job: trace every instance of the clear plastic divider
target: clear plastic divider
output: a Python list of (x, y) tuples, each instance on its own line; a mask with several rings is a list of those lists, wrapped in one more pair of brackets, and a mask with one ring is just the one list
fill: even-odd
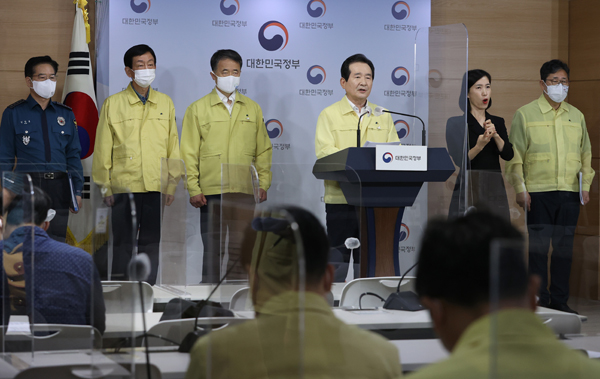
[[(443, 216), (447, 215), (454, 187), (464, 188), (467, 179), (466, 175), (459, 175), (462, 166), (466, 165), (466, 106), (467, 98), (461, 96), (464, 87), (463, 78), (468, 68), (468, 35), (464, 24), (456, 24), (419, 29), (415, 38), (415, 74), (414, 87), (415, 91), (414, 104), (414, 112), (427, 123), (427, 148), (445, 148), (453, 159), (456, 169), (454, 174), (444, 182), (428, 182), (419, 195), (417, 202), (419, 209), (415, 209), (423, 224), (426, 219), (438, 215)], [(414, 124), (418, 131), (421, 125)], [(421, 144), (419, 139), (417, 145)]]
[(27, 173), (2, 172), (2, 245), (3, 249), (2, 290), (2, 315), (3, 319), (2, 342), (2, 353), (23, 353), (29, 359), (33, 359), (35, 348), (34, 330), (33, 326), (35, 317), (31, 317), (35, 299), (33, 291), (34, 278), (32, 272), (35, 251), (34, 206), (35, 197), (33, 183), (31, 178)]
[[(254, 311), (237, 311), (238, 324), (224, 322), (211, 328), (205, 327), (202, 331), (203, 335), (192, 350), (189, 370), (193, 372), (204, 371), (203, 377), (274, 377), (291, 375), (304, 378), (310, 371), (305, 368), (307, 339), (312, 343), (320, 341), (320, 336), (310, 326), (317, 327), (311, 318), (307, 318), (306, 306), (317, 302), (319, 306), (328, 307), (323, 297), (308, 291), (316, 283), (308, 283), (306, 273), (307, 265), (304, 253), (304, 244), (308, 238), (319, 238), (315, 235), (302, 237), (301, 230), (306, 221), (304, 215), (282, 207), (264, 207), (255, 217), (244, 231), (241, 259), (250, 279), (249, 297), (253, 303)], [(326, 251), (313, 251), (314, 255), (319, 253), (323, 270), (326, 264)], [(326, 238), (322, 232), (321, 244)]]
[(175, 294), (186, 296), (185, 288), (188, 283), (186, 273), (187, 262), (186, 219), (186, 214), (189, 203), (189, 195), (187, 191), (187, 179), (185, 165), (182, 160), (161, 158), (161, 233), (157, 285)]
[[(95, 297), (91, 307), (94, 317), (104, 317), (105, 326), (102, 336), (102, 349), (95, 349), (92, 356), (95, 366), (99, 361), (104, 366), (113, 368), (119, 372), (123, 369), (135, 373), (136, 353), (131, 348), (140, 345), (146, 326), (143, 318), (152, 312), (153, 298), (151, 286), (147, 283), (135, 281), (148, 275), (150, 271), (149, 263), (137, 255), (138, 213), (134, 196), (127, 188), (113, 185), (99, 188), (98, 196), (92, 196), (89, 200), (90, 207), (84, 211), (93, 213), (94, 226), (91, 233), (93, 258), (96, 267), (90, 276), (100, 278), (100, 292), (96, 290), (96, 280), (91, 281)], [(103, 352), (120, 353), (116, 355), (103, 354)]]
[[(95, 213), (94, 207), (85, 207), (78, 201), (84, 180), (81, 174), (54, 165), (56, 170), (51, 172), (43, 171), (44, 166), (19, 164), (19, 169), (24, 172), (3, 172), (3, 212), (8, 223), (3, 231), (5, 247), (21, 235), (22, 243), (14, 246), (10, 253), (3, 251), (5, 292), (5, 316), (12, 312), (4, 351), (11, 353), (24, 364), (19, 369), (55, 363), (58, 356), (65, 365), (77, 366), (79, 374), (92, 376), (101, 372), (127, 375), (128, 371), (102, 355), (103, 335), (107, 330), (101, 282), (94, 260), (88, 252), (66, 243), (68, 217), (83, 217), (85, 211)], [(17, 285), (22, 293), (11, 293), (10, 287)], [(22, 262), (12, 262), (20, 253)], [(89, 240), (94, 241), (95, 234), (91, 232)], [(27, 230), (26, 234), (20, 235), (22, 230)]]

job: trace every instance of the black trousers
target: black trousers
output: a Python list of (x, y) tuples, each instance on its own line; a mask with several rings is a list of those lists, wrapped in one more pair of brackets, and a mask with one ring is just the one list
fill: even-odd
[(149, 192), (145, 193), (133, 193), (136, 213), (136, 223), (132, 223), (131, 206), (128, 194), (115, 194), (112, 212), (113, 244), (113, 254), (111, 280), (128, 280), (128, 266), (132, 256), (133, 248), (137, 243), (138, 253), (145, 253), (149, 256), (151, 264), (151, 272), (146, 281), (153, 286), (156, 282), (159, 262), (159, 249), (161, 233), (161, 194), (157, 192)]
[[(529, 273), (540, 275), (541, 279), (540, 300), (540, 305), (557, 304), (566, 304), (569, 297), (569, 280), (571, 268), (575, 230), (580, 211), (579, 194), (575, 192), (554, 191), (546, 192), (530, 193), (531, 199), (531, 210), (527, 215), (527, 220), (529, 236)], [(553, 248), (550, 260), (550, 268), (551, 282), (548, 289), (548, 258), (550, 242)]]
[[(330, 261), (339, 261), (341, 256), (342, 261), (348, 263), (350, 260), (351, 251), (345, 247), (345, 243), (346, 239), (351, 237), (360, 238), (359, 221), (359, 208), (348, 204), (326, 204), (326, 223), (328, 239), (331, 247), (330, 257)], [(359, 263), (360, 255), (360, 248), (353, 250), (354, 265)]]
[(47, 234), (53, 239), (60, 242), (65, 242), (69, 215), (69, 208), (71, 204), (71, 193), (67, 174), (65, 172), (59, 179), (44, 179), (43, 174), (35, 173), (31, 173), (32, 183), (44, 191), (52, 200), (51, 208), (55, 210), (56, 214), (49, 227)]
[[(229, 193), (224, 195), (206, 195), (207, 205), (201, 207), (201, 234), (204, 246), (202, 276), (202, 283), (217, 283), (225, 273), (221, 271), (221, 258), (227, 248), (229, 256), (227, 264), (228, 280), (247, 280), (247, 273), (242, 264), (242, 244), (245, 230), (251, 223), (254, 215), (255, 203), (254, 196), (240, 193)], [(226, 233), (229, 232), (229, 240), (227, 246), (225, 243)]]

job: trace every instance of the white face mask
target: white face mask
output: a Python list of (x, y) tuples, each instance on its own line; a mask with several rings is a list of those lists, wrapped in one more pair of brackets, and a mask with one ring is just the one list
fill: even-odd
[(557, 103), (560, 103), (565, 100), (566, 96), (567, 96), (569, 87), (560, 83), (556, 85), (549, 85), (551, 86), (546, 85), (547, 91), (545, 91), (545, 92), (551, 100)]
[(135, 76), (134, 80), (140, 87), (147, 88), (152, 83), (155, 78), (155, 69), (143, 69), (139, 70), (134, 70)]
[(33, 91), (41, 97), (47, 99), (51, 98), (54, 95), (56, 87), (56, 82), (49, 79), (43, 81), (32, 81), (33, 85)]
[(217, 78), (217, 88), (221, 90), (224, 93), (233, 93), (239, 85), (240, 83), (240, 78), (238, 75), (237, 77), (232, 75), (224, 77), (220, 77), (215, 74)]

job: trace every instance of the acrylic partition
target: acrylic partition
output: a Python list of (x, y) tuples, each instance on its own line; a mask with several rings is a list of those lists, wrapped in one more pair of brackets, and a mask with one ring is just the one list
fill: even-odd
[[(366, 216), (361, 210), (363, 202), (363, 184), (359, 172), (352, 167), (346, 165), (343, 159), (337, 159), (332, 162), (324, 162), (318, 159), (315, 165), (274, 163), (271, 168), (272, 174), (271, 186), (267, 192), (267, 200), (259, 205), (258, 209), (275, 206), (295, 205), (307, 210), (316, 216), (327, 231), (326, 202), (336, 203), (339, 201), (325, 198), (326, 186), (332, 188), (331, 193), (341, 195), (340, 181), (353, 198), (346, 199), (347, 203), (355, 207), (342, 211), (342, 217), (357, 224), (352, 234), (351, 229), (345, 231), (349, 234), (338, 237), (339, 241), (330, 247), (329, 261), (335, 268), (334, 281), (340, 283), (360, 277), (361, 247), (355, 247), (349, 250), (345, 245), (345, 241), (351, 237), (362, 241), (365, 228), (363, 224)], [(332, 217), (329, 222), (329, 226), (341, 223)], [(335, 178), (339, 183), (324, 178)]]
[[(304, 309), (318, 307), (329, 307), (321, 295), (307, 291), (311, 284), (307, 280), (307, 267), (325, 269), (327, 250), (323, 249), (325, 236), (323, 232), (314, 233), (309, 223), (319, 221), (306, 216), (303, 212), (285, 208), (263, 206), (251, 223), (252, 227), (244, 229), (244, 244), (241, 259), (249, 275), (250, 281), (246, 296), (251, 305), (248, 310), (237, 310), (238, 317), (223, 319), (219, 325), (203, 325), (199, 332), (204, 335), (191, 352), (189, 371), (205, 373), (199, 376), (210, 378), (225, 377), (268, 377), (291, 376), (302, 378), (310, 374), (306, 366), (306, 347), (313, 346), (324, 350), (322, 336), (318, 333), (320, 325), (315, 325), (314, 314), (310, 314)], [(341, 338), (332, 332), (330, 344), (338, 344)], [(311, 257), (306, 257), (307, 248), (316, 247), (311, 252)], [(331, 369), (338, 372), (344, 369), (343, 365)], [(312, 264), (308, 264), (307, 259), (312, 259)], [(207, 320), (199, 320), (200, 325)], [(327, 354), (339, 354), (334, 351)]]
[(34, 215), (33, 211), (35, 198), (32, 179), (27, 173), (2, 172), (2, 260), (3, 264), (2, 277), (2, 352), (10, 357), (10, 353), (26, 353), (28, 358), (32, 357), (35, 347), (35, 343), (32, 330), (33, 321), (30, 310), (34, 308), (32, 293), (33, 276), (31, 270), (35, 252), (35, 242)]
[[(454, 188), (464, 186), (467, 180), (465, 176), (461, 177), (457, 175), (466, 163), (466, 140), (466, 103), (465, 86), (463, 79), (468, 67), (468, 35), (464, 24), (457, 24), (418, 29), (415, 40), (415, 59), (413, 87), (414, 93), (414, 107), (411, 111), (422, 118), (426, 124), (427, 134), (426, 144), (430, 148), (446, 148), (456, 167), (456, 171), (446, 182), (430, 183), (425, 185), (417, 201), (419, 209), (419, 217), (424, 220), (435, 215), (447, 215)], [(411, 130), (419, 131), (422, 127), (418, 121), (411, 119), (405, 119), (412, 125)], [(421, 138), (413, 138), (408, 144), (421, 145)], [(415, 137), (421, 133), (413, 133)]]
[[(93, 227), (90, 233), (91, 240), (90, 247), (95, 265), (90, 280), (94, 298), (90, 306), (93, 316), (104, 320), (101, 349), (113, 349), (117, 354), (111, 362), (117, 362), (129, 371), (135, 371), (136, 352), (131, 350), (131, 345), (139, 345), (146, 328), (143, 317), (152, 310), (152, 288), (146, 283), (141, 283), (150, 271), (148, 259), (138, 254), (136, 241), (138, 233), (139, 214), (134, 196), (127, 188), (113, 185), (101, 186), (96, 193), (88, 199), (89, 207), (83, 209), (93, 221)], [(101, 362), (106, 359), (96, 344), (94, 358)]]
[[(596, 360), (600, 355), (600, 340), (598, 329), (600, 306), (597, 300), (577, 297), (571, 286), (588, 284), (590, 290), (596, 285), (577, 275), (571, 251), (575, 234), (575, 226), (565, 227), (555, 225), (533, 224), (531, 219), (526, 240), (517, 247), (514, 242), (500, 241), (492, 244), (490, 268), (492, 303), (497, 312), (491, 319), (490, 341), (493, 348), (490, 363), (490, 378), (502, 378), (517, 377), (515, 370), (525, 365), (514, 365), (514, 353), (508, 346), (510, 336), (523, 336), (523, 351), (546, 351), (547, 355), (539, 354), (535, 356), (523, 355), (523, 361), (548, 361), (546, 365), (536, 367), (535, 375), (552, 378), (572, 377), (581, 378), (595, 375), (599, 371)], [(516, 295), (526, 296), (530, 304), (537, 303), (535, 320), (531, 320), (529, 310), (518, 314), (506, 308), (507, 299), (514, 299), (520, 277), (515, 276), (523, 271), (523, 265), (527, 268), (529, 291), (524, 295), (522, 290)], [(594, 237), (588, 237), (582, 251), (576, 252), (585, 256), (597, 256), (599, 250)], [(564, 202), (560, 213), (576, 212), (580, 205)], [(512, 256), (517, 249), (519, 253), (518, 268)], [(597, 273), (598, 266), (587, 267)]]
[(188, 259), (186, 251), (186, 216), (187, 209), (190, 204), (187, 188), (187, 179), (185, 165), (182, 160), (161, 158), (161, 215), (160, 246), (158, 276), (156, 284), (166, 290), (186, 296), (185, 287), (188, 283), (186, 279), (186, 268), (188, 264)]
[[(585, 317), (536, 305), (540, 299), (539, 278), (528, 272), (528, 262), (527, 245), (525, 238), (507, 234), (491, 241), (489, 252), (489, 286), (490, 314), (476, 321), (481, 332), (480, 337), (483, 341), (489, 340), (489, 347), (476, 353), (482, 355), (480, 361), (487, 362), (478, 368), (480, 376), (498, 379), (521, 377), (563, 378), (568, 377), (578, 378), (589, 377), (591, 372), (597, 373), (597, 368), (590, 372), (593, 363), (586, 355), (599, 351), (598, 337), (583, 334), (583, 326), (586, 322)], [(494, 225), (497, 236), (500, 229), (499, 225)], [(541, 366), (535, 362), (544, 362)]]
[[(3, 306), (4, 326), (10, 321), (3, 337), (3, 351), (12, 355), (12, 363), (16, 359), (22, 362), (21, 369), (55, 362), (60, 353), (61, 361), (70, 364), (79, 375), (96, 375), (111, 373), (124, 376), (129, 372), (118, 364), (102, 355), (103, 338), (109, 335), (113, 326), (106, 316), (100, 277), (92, 257), (88, 252), (64, 243), (68, 217), (82, 217), (82, 211), (95, 213), (94, 207), (85, 208), (77, 201), (77, 214), (71, 199), (71, 182), (77, 191), (84, 179), (72, 172), (67, 174), (59, 168), (52, 172), (42, 172), (37, 165), (19, 165), (28, 173), (10, 172), (2, 174), (4, 223), (3, 238), (4, 276), (3, 281)], [(128, 322), (125, 331), (128, 339), (131, 335), (133, 324)], [(95, 233), (91, 233), (90, 240), (95, 241)]]

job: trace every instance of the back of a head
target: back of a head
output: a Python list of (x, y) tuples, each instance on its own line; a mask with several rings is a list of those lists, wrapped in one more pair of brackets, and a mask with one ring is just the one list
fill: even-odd
[(325, 274), (328, 263), (328, 256), (329, 244), (323, 227), (313, 214), (303, 209), (291, 206), (272, 210), (253, 220), (253, 228), (258, 231), (252, 252), (251, 275), (251, 283), (255, 308), (261, 305), (272, 296), (291, 290), (296, 290), (301, 282), (308, 286), (319, 283)]
[(493, 268), (500, 274), (501, 298), (517, 298), (527, 293), (528, 278), (523, 251), (523, 235), (503, 218), (484, 212), (474, 212), (453, 220), (433, 220), (428, 223), (422, 239), (417, 272), (416, 289), (419, 295), (442, 300), (464, 307), (473, 307), (490, 301), (490, 253), (492, 244), (496, 241), (508, 247), (500, 256), (500, 264)]
[(13, 228), (23, 224), (30, 224), (32, 223), (38, 226), (42, 225), (46, 219), (49, 210), (52, 204), (52, 200), (44, 191), (37, 187), (33, 187), (33, 195), (24, 192), (16, 196), (13, 200), (6, 208), (6, 224), (13, 227)]

